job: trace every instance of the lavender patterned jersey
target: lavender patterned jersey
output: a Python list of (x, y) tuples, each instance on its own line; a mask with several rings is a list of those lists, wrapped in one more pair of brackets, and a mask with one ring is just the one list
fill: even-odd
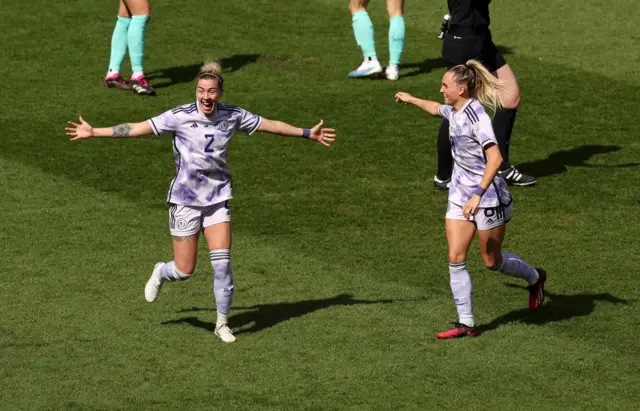
[(262, 118), (235, 106), (217, 103), (215, 113), (208, 117), (201, 113), (197, 103), (181, 105), (148, 120), (152, 127), (154, 134), (159, 135), (173, 133), (173, 148), (177, 173), (169, 190), (167, 202), (174, 204), (193, 206), (206, 206), (216, 204), (232, 198), (231, 175), (227, 162), (228, 147), (232, 136), (238, 131), (250, 134), (256, 131), (262, 122)]
[[(439, 114), (450, 122), (449, 132), (454, 165), (451, 184), (449, 191), (449, 201), (460, 206), (464, 205), (471, 196), (474, 189), (479, 186), (484, 173), (487, 161), (484, 149), (490, 144), (497, 144), (490, 118), (486, 113), (483, 106), (475, 99), (470, 99), (459, 111), (455, 111), (451, 105), (440, 105)], [(505, 181), (501, 176), (497, 175), (482, 197), (479, 207), (487, 208), (510, 204), (512, 200)]]

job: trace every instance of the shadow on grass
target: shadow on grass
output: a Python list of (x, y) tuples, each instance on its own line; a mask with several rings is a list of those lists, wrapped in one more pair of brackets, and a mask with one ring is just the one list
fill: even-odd
[(621, 146), (611, 145), (583, 145), (567, 150), (560, 151), (550, 154), (546, 159), (525, 163), (518, 164), (518, 169), (523, 172), (531, 174), (537, 177), (543, 177), (566, 172), (569, 167), (610, 168), (617, 168), (634, 167), (640, 165), (639, 162), (614, 165), (592, 165), (585, 163), (595, 155), (615, 152), (621, 150)]
[[(543, 306), (536, 312), (532, 312), (527, 308), (516, 310), (502, 316), (498, 317), (489, 323), (478, 326), (477, 330), (480, 334), (489, 331), (494, 330), (503, 325), (520, 322), (525, 324), (542, 325), (547, 323), (567, 320), (575, 317), (579, 317), (589, 315), (593, 312), (596, 306), (596, 302), (607, 302), (617, 304), (629, 305), (631, 301), (618, 298), (608, 293), (589, 294), (585, 293), (570, 295), (565, 295), (553, 293), (546, 290), (546, 296), (547, 300)], [(528, 288), (517, 285), (506, 283), (507, 286), (525, 290)]]
[[(239, 310), (245, 311), (231, 316), (229, 320), (229, 325), (236, 335), (255, 333), (275, 326), (280, 323), (312, 313), (316, 311), (334, 306), (347, 306), (369, 304), (387, 304), (397, 301), (389, 299), (381, 300), (359, 300), (348, 294), (341, 294), (331, 298), (284, 303), (262, 304), (245, 307), (234, 307), (234, 311)], [(177, 324), (187, 324), (210, 331), (214, 331), (215, 323), (202, 321), (196, 316), (161, 322), (162, 325)], [(193, 307), (186, 309), (179, 310), (178, 313), (206, 311), (216, 311), (212, 308), (203, 308)], [(250, 325), (250, 328), (241, 329)]]
[[(203, 63), (196, 63), (196, 64), (173, 67), (151, 71), (146, 74), (147, 79), (152, 83), (155, 88), (163, 88), (182, 83), (188, 83), (194, 80), (200, 69)], [(247, 64), (256, 63), (261, 56), (258, 54), (239, 54), (218, 60), (224, 72), (227, 73), (238, 70)]]

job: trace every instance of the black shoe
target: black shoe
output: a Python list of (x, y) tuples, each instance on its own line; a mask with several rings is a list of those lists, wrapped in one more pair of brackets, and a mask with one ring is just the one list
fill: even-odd
[(130, 90), (132, 88), (130, 84), (124, 79), (120, 76), (119, 75), (115, 77), (105, 77), (104, 82), (104, 86), (107, 88), (117, 88), (126, 90)]
[(130, 85), (134, 92), (140, 95), (155, 95), (156, 91), (148, 82), (144, 76), (141, 76), (137, 78), (130, 78)]
[(529, 186), (537, 184), (537, 180), (535, 177), (521, 173), (513, 165), (507, 169), (498, 173), (504, 178), (508, 185), (519, 186)]
[(441, 190), (446, 191), (444, 190), (449, 190), (451, 183), (451, 178), (445, 179), (446, 180), (441, 180), (436, 176), (434, 176), (433, 182), (435, 190)]

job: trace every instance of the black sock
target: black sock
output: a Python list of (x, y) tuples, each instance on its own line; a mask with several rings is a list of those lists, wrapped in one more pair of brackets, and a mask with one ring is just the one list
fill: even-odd
[(513, 109), (499, 109), (496, 113), (493, 120), (493, 127), (500, 151), (503, 158), (503, 162), (500, 168), (503, 171), (510, 167), (509, 156), (509, 145), (517, 111), (517, 108)]
[(453, 161), (449, 137), (449, 120), (443, 119), (438, 135), (437, 143), (438, 159), (437, 178), (440, 180), (446, 180), (451, 178), (453, 165)]

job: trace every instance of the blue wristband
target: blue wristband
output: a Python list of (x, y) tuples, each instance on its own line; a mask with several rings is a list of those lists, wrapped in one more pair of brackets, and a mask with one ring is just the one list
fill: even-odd
[(481, 187), (482, 186), (478, 186), (472, 191), (472, 195), (477, 195), (480, 197), (484, 196), (483, 195), (486, 191), (487, 190)]
[(303, 132), (302, 137), (305, 138), (309, 138), (311, 130), (308, 128), (303, 128), (302, 131)]

